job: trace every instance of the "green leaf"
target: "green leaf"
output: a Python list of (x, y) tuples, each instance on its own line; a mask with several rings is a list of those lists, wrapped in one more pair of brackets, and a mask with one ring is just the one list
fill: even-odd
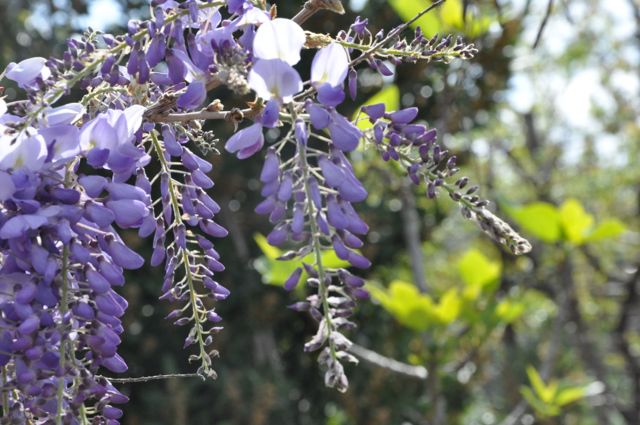
[(471, 249), (464, 254), (462, 258), (458, 261), (458, 269), (462, 279), (466, 286), (464, 296), (468, 299), (476, 299), (480, 294), (488, 285), (497, 281), (501, 274), (501, 263), (498, 261), (492, 261), (485, 256), (479, 251), (475, 249)]
[[(427, 37), (431, 37), (438, 33), (455, 32), (461, 32), (470, 37), (477, 37), (486, 33), (489, 29), (493, 22), (497, 20), (496, 16), (493, 17), (484, 15), (480, 16), (474, 16), (470, 13), (464, 18), (464, 10), (462, 0), (447, 0), (444, 4), (421, 17), (411, 25), (414, 28), (419, 26)], [(389, 0), (389, 4), (403, 20), (407, 21), (415, 17), (431, 4), (424, 0), (420, 1), (396, 0)]]
[(560, 217), (565, 240), (575, 245), (579, 245), (583, 242), (588, 230), (590, 229), (594, 222), (593, 216), (587, 213), (579, 202), (574, 199), (568, 199), (563, 203), (559, 209)]
[(254, 234), (254, 240), (262, 252), (264, 256), (270, 259), (274, 260), (281, 255), (282, 255), (282, 251), (276, 247), (271, 246), (268, 242), (266, 237), (261, 234)]
[[(267, 241), (266, 237), (260, 234), (257, 234), (253, 237), (264, 256), (259, 258), (254, 262), (255, 269), (261, 274), (263, 283), (278, 286), (282, 286), (286, 280), (296, 268), (300, 267), (303, 262), (310, 264), (316, 263), (314, 254), (309, 254), (301, 260), (297, 259), (285, 261), (277, 260), (283, 253), (283, 251), (270, 245)], [(334, 251), (322, 251), (321, 257), (323, 265), (328, 268), (338, 268), (349, 267), (349, 263), (337, 257)], [(308, 277), (304, 271), (301, 277), (301, 281), (305, 281)]]
[(436, 317), (442, 324), (447, 325), (451, 323), (457, 319), (460, 313), (462, 302), (462, 300), (456, 288), (451, 288), (443, 295), (434, 310), (434, 314)]
[(555, 400), (555, 404), (560, 407), (570, 404), (581, 399), (585, 397), (587, 393), (585, 387), (579, 386), (573, 386), (560, 389)]
[(380, 302), (383, 307), (400, 323), (407, 327), (416, 331), (423, 331), (429, 328), (436, 320), (433, 301), (428, 295), (420, 293), (414, 284), (403, 281), (397, 280), (390, 283), (388, 290), (382, 288), (375, 285), (368, 285), (368, 288), (373, 298)]
[(553, 383), (546, 385), (537, 371), (534, 367), (528, 366), (526, 370), (527, 375), (532, 386), (538, 398), (547, 404), (551, 402), (554, 398), (556, 393), (557, 388), (557, 384)]
[[(430, 4), (426, 1), (389, 0), (389, 4), (404, 21), (408, 21), (417, 15)], [(443, 29), (438, 16), (433, 11), (424, 15), (412, 24), (413, 28), (420, 26), (426, 37), (431, 37), (437, 33), (441, 33)]]
[(507, 324), (513, 322), (523, 315), (525, 308), (524, 303), (518, 301), (514, 301), (507, 299), (503, 299), (497, 306), (495, 311), (496, 315), (500, 321)]
[(626, 226), (620, 221), (616, 219), (607, 219), (598, 224), (584, 239), (585, 242), (597, 242), (606, 239), (615, 238), (619, 236), (627, 230)]
[(557, 242), (562, 237), (561, 228), (560, 215), (556, 207), (548, 203), (540, 202), (535, 202), (522, 207), (510, 209), (510, 214), (518, 224), (522, 227), (525, 232), (530, 234), (545, 242), (552, 243)]
[(520, 393), (531, 407), (540, 415), (544, 417), (552, 416), (556, 416), (560, 414), (560, 409), (555, 406), (546, 404), (537, 398), (531, 390), (532, 389), (523, 385), (520, 389)]
[(446, 26), (458, 29), (464, 29), (463, 5), (461, 0), (448, 0), (438, 10), (442, 19), (442, 21)]
[(366, 101), (358, 108), (356, 110), (352, 119), (353, 120), (357, 119), (358, 115), (360, 114), (360, 120), (357, 124), (358, 128), (364, 131), (371, 128), (373, 126), (367, 118), (362, 118), (367, 116), (360, 113), (361, 109), (364, 106), (382, 103), (385, 104), (386, 111), (395, 111), (400, 109), (400, 91), (397, 85), (392, 84), (385, 87)]

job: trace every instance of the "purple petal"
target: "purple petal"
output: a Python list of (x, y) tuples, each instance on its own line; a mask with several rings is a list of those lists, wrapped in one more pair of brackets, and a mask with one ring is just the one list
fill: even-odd
[(284, 285), (285, 290), (290, 291), (291, 291), (296, 288), (300, 280), (300, 278), (302, 274), (302, 269), (303, 268), (299, 267), (294, 270), (294, 271), (288, 278), (285, 282)]
[(316, 104), (309, 103), (305, 106), (308, 113), (309, 113), (311, 122), (314, 128), (320, 130), (324, 129), (329, 126), (331, 121), (331, 117), (328, 111), (322, 107)]
[(177, 106), (181, 108), (186, 110), (190, 110), (195, 109), (202, 105), (206, 99), (207, 95), (206, 87), (204, 81), (198, 79), (190, 83), (185, 93), (180, 96), (177, 101)]
[(101, 365), (108, 369), (110, 371), (114, 373), (122, 373), (127, 372), (128, 368), (124, 360), (117, 354), (115, 356), (101, 360)]
[(262, 130), (262, 124), (257, 123), (239, 131), (229, 139), (225, 146), (226, 150), (231, 153), (237, 153), (237, 157), (240, 159), (244, 159), (249, 157), (262, 148), (264, 141), (264, 136)]
[(278, 178), (279, 170), (279, 159), (277, 155), (273, 149), (268, 149), (260, 176), (260, 181), (264, 183), (272, 182)]
[(113, 258), (114, 263), (125, 269), (139, 269), (144, 263), (144, 259), (138, 254), (119, 241), (113, 238), (112, 237), (107, 246), (109, 255)]
[(317, 88), (318, 95), (317, 96), (317, 100), (324, 105), (333, 107), (337, 106), (343, 102), (345, 98), (344, 90), (342, 86), (332, 86), (328, 83), (325, 83)]
[(333, 143), (337, 148), (345, 152), (350, 152), (356, 149), (362, 136), (362, 132), (342, 115), (335, 112), (332, 116), (332, 121), (329, 127), (329, 129)]
[(412, 107), (404, 109), (389, 114), (389, 119), (395, 124), (407, 124), (413, 121), (417, 116), (419, 111), (417, 107)]

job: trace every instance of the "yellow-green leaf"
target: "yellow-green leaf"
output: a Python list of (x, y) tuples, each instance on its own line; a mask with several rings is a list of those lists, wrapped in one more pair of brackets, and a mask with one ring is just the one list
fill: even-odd
[(586, 396), (586, 392), (585, 387), (572, 386), (564, 388), (559, 391), (555, 400), (555, 404), (560, 407), (570, 404), (583, 398)]
[(597, 225), (593, 231), (588, 234), (585, 238), (585, 242), (595, 242), (600, 241), (606, 239), (615, 238), (619, 236), (627, 230), (625, 225), (620, 221), (616, 219), (609, 219), (603, 221)]
[(451, 288), (443, 295), (434, 310), (434, 314), (442, 324), (447, 325), (451, 323), (459, 317), (462, 301), (456, 288)]
[(523, 385), (520, 389), (520, 393), (531, 407), (540, 415), (544, 417), (552, 416), (556, 416), (560, 414), (560, 410), (557, 406), (546, 404), (537, 398), (531, 390), (532, 389)]
[(503, 299), (497, 306), (495, 311), (498, 318), (501, 322), (507, 323), (511, 323), (520, 317), (521, 317), (525, 310), (525, 306), (524, 303), (507, 299)]
[(418, 331), (424, 331), (436, 321), (433, 301), (428, 295), (420, 293), (416, 287), (412, 283), (396, 280), (391, 283), (388, 290), (372, 285), (367, 286), (373, 298), (379, 301), (384, 308), (400, 323), (409, 328)]
[(471, 249), (464, 254), (462, 258), (458, 262), (458, 268), (463, 281), (467, 286), (476, 286), (481, 288), (498, 279), (501, 273), (501, 263), (498, 261), (492, 261), (479, 251), (475, 249)]
[(276, 247), (273, 246), (268, 243), (267, 239), (264, 235), (260, 234), (255, 234), (254, 239), (256, 243), (262, 252), (264, 256), (270, 259), (274, 260), (281, 255), (282, 255), (282, 251)]
[(463, 5), (461, 0), (448, 0), (439, 8), (439, 12), (443, 23), (447, 26), (458, 29), (464, 29)]
[(557, 384), (553, 383), (549, 385), (546, 385), (537, 371), (534, 367), (528, 366), (526, 370), (529, 380), (538, 398), (547, 404), (551, 402), (554, 399), (557, 388)]
[(510, 213), (516, 222), (523, 228), (524, 232), (532, 235), (545, 242), (552, 243), (560, 240), (561, 234), (561, 225), (559, 213), (555, 206), (548, 203), (540, 202), (535, 202), (519, 208), (510, 209)]
[(563, 203), (559, 209), (560, 217), (565, 240), (575, 245), (582, 244), (588, 231), (594, 223), (594, 218), (584, 210), (583, 206), (576, 199), (568, 199)]
[[(286, 280), (296, 268), (300, 267), (303, 262), (310, 264), (315, 263), (315, 259), (313, 254), (309, 254), (301, 260), (297, 259), (285, 261), (277, 260), (284, 252), (278, 248), (271, 246), (267, 241), (266, 237), (260, 234), (257, 234), (253, 237), (264, 256), (257, 259), (254, 263), (256, 270), (261, 274), (263, 282), (271, 285), (282, 286)], [(323, 265), (328, 268), (338, 268), (349, 267), (349, 263), (337, 257), (334, 251), (322, 251), (321, 257)], [(305, 272), (301, 277), (301, 281), (305, 281), (307, 277)]]
[[(461, 32), (470, 37), (477, 37), (486, 33), (496, 18), (484, 15), (480, 16), (475, 16), (470, 13), (467, 14), (466, 19), (463, 15), (464, 11), (462, 0), (447, 0), (444, 4), (424, 15), (412, 24), (413, 29), (419, 26), (427, 37), (431, 37), (438, 33), (457, 32)], [(403, 20), (407, 21), (413, 18), (432, 3), (425, 0), (389, 0), (389, 4)]]
[(400, 109), (400, 91), (397, 85), (392, 84), (385, 87), (366, 101), (358, 108), (356, 110), (352, 119), (355, 120), (358, 116), (360, 114), (360, 119), (357, 123), (358, 128), (364, 131), (373, 127), (371, 123), (368, 119), (362, 119), (367, 116), (359, 113), (362, 106), (372, 105), (382, 103), (384, 104), (387, 111), (394, 111)]
[[(389, 3), (399, 16), (405, 21), (412, 19), (428, 6), (430, 3), (426, 1), (414, 0), (389, 0)], [(439, 17), (433, 11), (424, 15), (412, 24), (413, 29), (414, 28), (419, 26), (427, 37), (431, 37), (437, 33), (443, 32)]]

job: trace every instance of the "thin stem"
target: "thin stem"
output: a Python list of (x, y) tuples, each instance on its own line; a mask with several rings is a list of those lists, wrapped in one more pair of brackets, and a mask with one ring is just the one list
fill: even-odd
[(345, 11), (340, 0), (309, 0), (304, 4), (303, 9), (298, 12), (292, 19), (295, 22), (301, 25), (305, 22), (320, 10), (328, 10), (340, 14), (344, 14)]
[(185, 122), (199, 120), (228, 120), (234, 116), (240, 116), (245, 117), (254, 115), (255, 111), (249, 108), (241, 110), (221, 111), (209, 111), (205, 110), (188, 113), (179, 113), (162, 115), (160, 114), (149, 117), (151, 121), (160, 123), (161, 122), (169, 123), (176, 122)]
[(130, 378), (119, 378), (103, 377), (113, 383), (142, 383), (163, 380), (179, 378), (199, 378), (200, 376), (194, 372), (189, 374), (172, 374), (156, 375), (140, 377)]
[[(326, 275), (322, 259), (322, 248), (319, 236), (319, 227), (316, 221), (315, 216), (316, 212), (314, 203), (308, 200), (308, 211), (314, 256), (320, 282), (318, 288), (319, 295), (322, 301), (324, 321), (326, 321), (327, 337), (332, 358), (337, 361), (337, 355), (335, 346), (331, 337), (332, 328), (330, 307), (328, 301), (328, 286), (326, 282)], [(313, 199), (309, 182), (309, 167), (306, 154), (306, 148), (300, 148), (301, 162), (301, 167), (303, 171), (304, 187), (307, 199), (309, 200)], [(295, 123), (296, 115), (294, 107), (290, 105), (291, 113)]]
[[(196, 293), (194, 282), (194, 277), (190, 267), (191, 263), (188, 254), (186, 250), (180, 249), (181, 257), (187, 283), (189, 289), (190, 301), (192, 308), (192, 316), (194, 320), (195, 335), (199, 348), (200, 353), (199, 355), (204, 367), (204, 373), (208, 375), (213, 373), (210, 367), (204, 341), (204, 331), (201, 324), (207, 318), (203, 318), (203, 312), (198, 309), (196, 301), (198, 297)], [(164, 172), (168, 174), (168, 189), (170, 197), (170, 201), (174, 212), (174, 220), (179, 225), (183, 224), (175, 182), (171, 176), (171, 169), (164, 155), (164, 151), (154, 130), (150, 134), (154, 150)]]
[[(56, 425), (62, 425), (63, 421), (64, 384), (65, 385), (64, 371), (67, 353), (66, 352), (66, 346), (65, 333), (64, 329), (61, 336), (60, 349), (60, 356), (59, 367), (63, 374), (59, 379), (57, 391), (57, 411), (55, 421)], [(60, 303), (60, 312), (62, 317), (64, 317), (68, 311), (68, 289), (69, 249), (66, 245), (63, 249), (62, 260), (62, 293)]]
[[(9, 409), (9, 402), (8, 393), (4, 391), (2, 391), (2, 409), (3, 407), (2, 415), (3, 417), (7, 416)], [(3, 386), (7, 384), (6, 383), (7, 379), (8, 379), (6, 366), (3, 366), (1, 371), (2, 377), (2, 382)]]
[(382, 355), (376, 352), (353, 343), (349, 348), (349, 351), (356, 356), (374, 365), (391, 371), (397, 373), (423, 380), (428, 379), (428, 371), (425, 367), (421, 366), (410, 365)]

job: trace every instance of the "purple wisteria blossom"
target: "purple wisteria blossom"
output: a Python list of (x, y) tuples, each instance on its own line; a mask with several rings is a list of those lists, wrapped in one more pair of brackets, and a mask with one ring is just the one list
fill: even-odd
[(349, 57), (346, 49), (336, 42), (334, 42), (319, 50), (316, 54), (313, 61), (311, 71), (311, 80), (318, 93), (318, 101), (323, 104), (329, 106), (336, 106), (343, 102), (345, 97), (343, 86), (349, 70)]
[[(358, 74), (354, 66), (363, 62), (384, 75), (388, 70), (383, 61), (393, 57), (389, 48), (408, 50), (393, 61), (428, 59), (436, 52), (442, 60), (474, 55), (473, 45), (425, 40), (418, 31), (414, 41), (397, 47), (395, 39), (378, 37), (374, 48), (366, 20), (358, 19), (349, 32), (332, 35), (307, 34), (298, 23), (305, 19), (276, 17), (276, 9), (264, 10), (264, 3), (248, 1), (151, 0), (152, 17), (146, 21), (130, 20), (124, 36), (87, 32), (83, 37), (69, 40), (62, 58), (32, 58), (10, 65), (0, 75), (14, 82), (25, 93), (24, 100), (7, 103), (0, 92), (0, 357), (3, 423), (74, 424), (118, 424), (126, 398), (107, 377), (128, 371), (126, 360), (117, 352), (124, 330), (122, 319), (129, 304), (120, 291), (125, 282), (125, 270), (139, 269), (146, 263), (163, 269), (163, 280), (157, 284), (158, 298), (173, 305), (167, 319), (186, 328), (183, 347), (195, 350), (190, 357), (201, 377), (215, 377), (213, 344), (222, 327), (216, 304), (232, 294), (217, 278), (226, 269), (214, 241), (229, 234), (217, 218), (223, 208), (208, 193), (214, 186), (207, 154), (217, 151), (217, 138), (204, 128), (207, 119), (225, 119), (236, 127), (223, 147), (241, 161), (265, 151), (261, 175), (263, 201), (255, 208), (274, 225), (267, 242), (288, 248), (282, 259), (298, 262), (283, 286), (290, 292), (304, 281), (310, 294), (290, 308), (309, 313), (319, 328), (303, 349), (317, 352), (327, 385), (344, 392), (349, 385), (342, 363), (358, 361), (348, 352), (351, 344), (345, 333), (356, 326), (350, 320), (358, 300), (368, 298), (363, 279), (352, 272), (369, 268), (363, 238), (370, 229), (355, 207), (369, 195), (351, 164), (349, 154), (361, 146), (376, 149), (386, 161), (420, 157), (406, 168), (413, 182), (425, 181), (431, 198), (456, 171), (455, 160), (435, 142), (435, 131), (417, 122), (417, 108), (389, 111), (381, 104), (363, 108), (374, 128), (364, 132), (338, 109), (345, 99), (345, 79), (352, 99), (357, 95)], [(219, 98), (207, 103), (218, 87), (225, 87), (250, 108), (225, 110)], [(136, 252), (121, 233), (125, 229), (151, 241), (152, 251), (148, 259)], [(484, 217), (482, 201), (458, 194), (470, 217)], [(300, 69), (303, 48), (317, 49), (310, 70)], [(334, 251), (344, 267), (328, 267), (323, 261), (325, 251)], [(76, 104), (63, 102), (73, 88), (84, 94)], [(265, 149), (265, 128), (281, 136)], [(306, 87), (300, 75), (311, 75)]]

